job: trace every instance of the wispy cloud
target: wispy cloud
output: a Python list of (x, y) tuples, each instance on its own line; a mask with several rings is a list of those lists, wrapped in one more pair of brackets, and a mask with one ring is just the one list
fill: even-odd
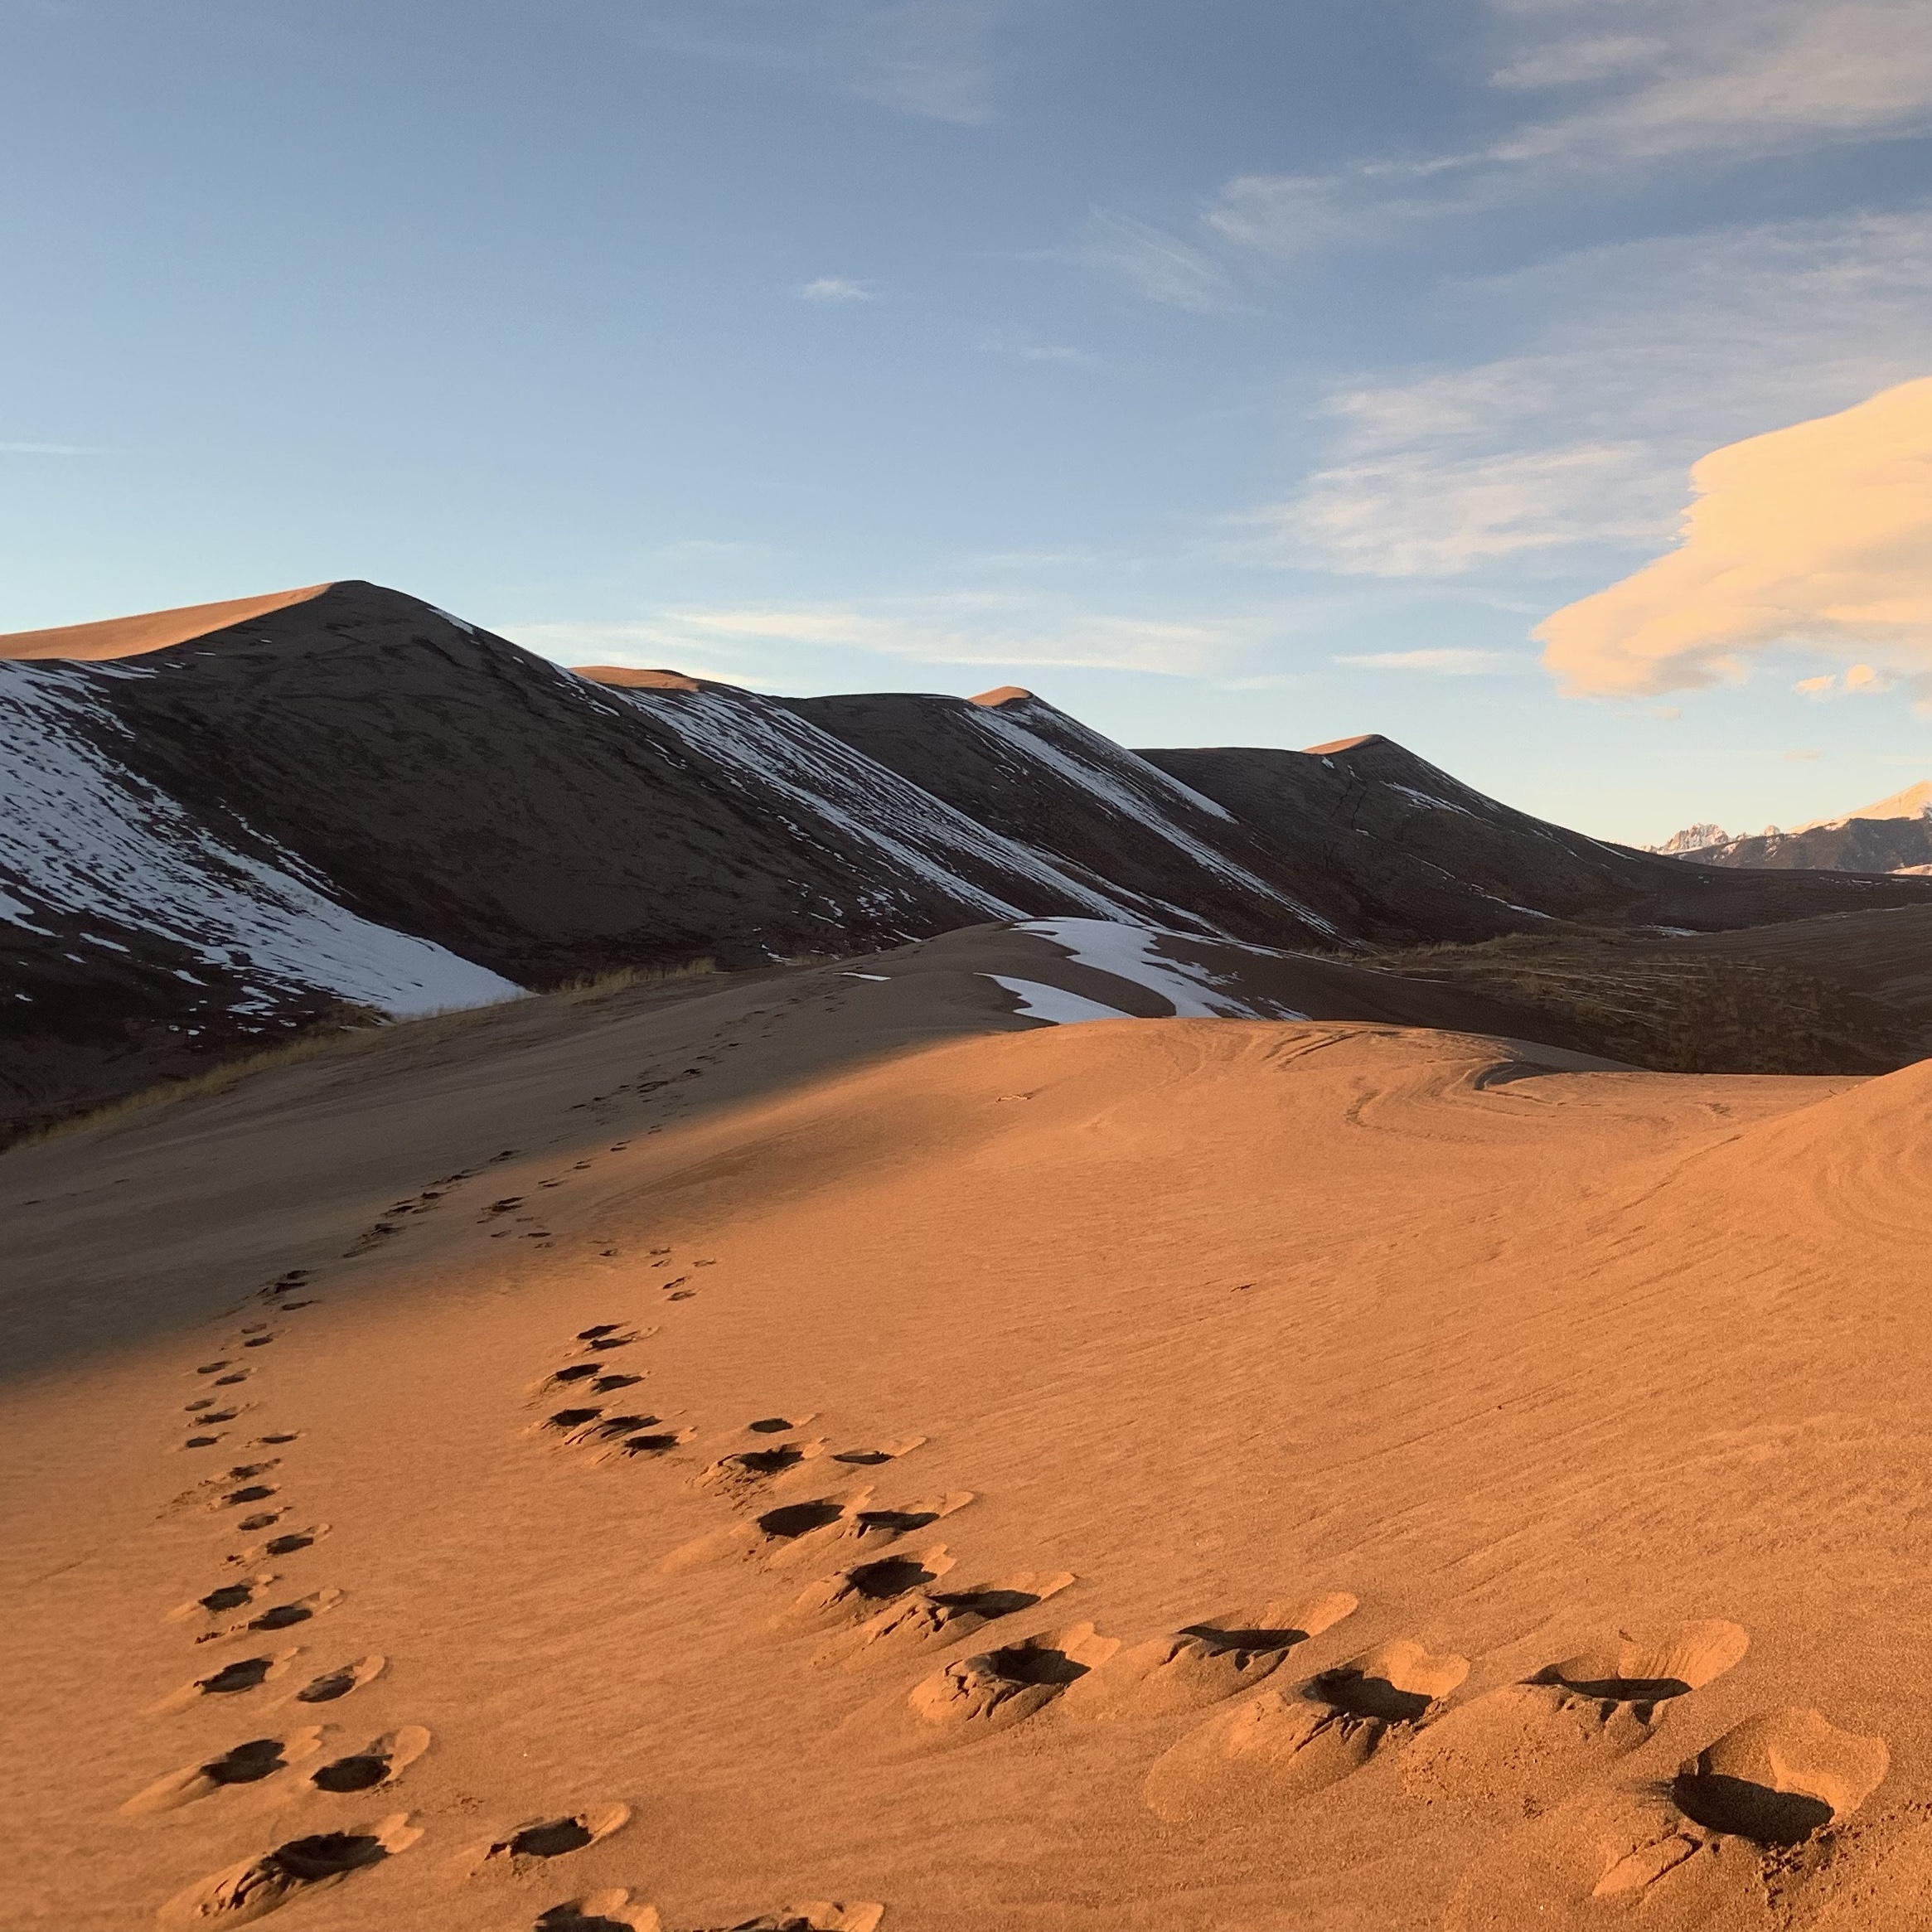
[(1833, 673), (1820, 674), (1799, 680), (1792, 686), (1794, 694), (1815, 700), (1841, 695), (1879, 695), (1894, 689), (1899, 680), (1869, 664), (1858, 663), (1849, 666), (1842, 674)]
[(1932, 8), (1916, 0), (1489, 0), (1503, 51), (1489, 83), (1508, 96), (1549, 95), (1551, 110), (1459, 153), (1372, 156), (1322, 172), (1243, 175), (1227, 181), (1200, 213), (1203, 236), (1238, 253), (1287, 259), (1321, 249), (1372, 247), (1413, 237), (1428, 225), (1572, 191), (1581, 169), (1598, 188), (1622, 178), (1646, 184), (1692, 157), (1726, 162), (1932, 131)]
[[(1598, 89), (1597, 92), (1521, 129), (1491, 150), (1495, 159), (1515, 162), (1598, 157), (1657, 161), (1697, 153), (1784, 152), (1922, 130), (1932, 124), (1932, 12), (1915, 0), (1492, 0), (1499, 15), (1521, 31), (1518, 50), (1494, 77), (1499, 85), (1519, 90)], [(1632, 31), (1605, 34), (1610, 19)]]
[(1239, 307), (1228, 274), (1208, 252), (1160, 228), (1122, 213), (1096, 208), (1068, 253), (1071, 258), (1114, 276), (1145, 300), (1196, 313), (1225, 313)]
[[(1214, 676), (1237, 670), (1281, 630), (1281, 622), (1266, 613), (1237, 614), (1208, 621), (1091, 608), (1070, 597), (1028, 590), (956, 589), (923, 594), (836, 602), (690, 603), (661, 608), (620, 623), (537, 622), (506, 629), (517, 641), (567, 664), (597, 661), (678, 669), (758, 688), (795, 689), (823, 674), (828, 652), (942, 666), (1107, 669), (1176, 676)], [(702, 668), (729, 664), (736, 671)]]
[(1515, 661), (1508, 654), (1494, 651), (1465, 648), (1426, 648), (1402, 651), (1339, 656), (1333, 661), (1347, 666), (1387, 671), (1414, 671), (1446, 675), (1481, 675), (1510, 668)]
[(1056, 607), (1021, 596), (964, 592), (855, 605), (689, 607), (665, 613), (666, 622), (697, 637), (829, 647), (934, 663), (1105, 668), (1187, 675), (1208, 667), (1227, 652), (1230, 641), (1217, 627)]
[(877, 299), (874, 290), (865, 283), (847, 278), (835, 276), (823, 276), (799, 285), (792, 291), (797, 298), (813, 304), (836, 304), (855, 302), (867, 302)]
[(1460, 323), (1523, 332), (1518, 351), (1482, 364), (1339, 389), (1327, 405), (1335, 433), (1332, 458), (1287, 498), (1237, 522), (1233, 550), (1246, 560), (1386, 577), (1449, 577), (1546, 555), (1553, 564), (1581, 545), (1654, 548), (1668, 542), (1681, 514), (1683, 472), (1703, 453), (1777, 423), (1832, 411), (1932, 366), (1932, 212), (1726, 230), (1592, 249), (1526, 271), (1446, 288), (1441, 304)]
[(0, 453), (65, 458), (90, 456), (104, 453), (95, 447), (44, 442), (0, 440)]
[(969, 125), (990, 120), (995, 110), (994, 41), (998, 29), (1015, 10), (1015, 0), (632, 0), (638, 28), (653, 44), (691, 56), (791, 75), (805, 84), (852, 96), (906, 115)]
[(1100, 367), (1099, 358), (1073, 346), (1042, 341), (1021, 330), (994, 329), (983, 332), (976, 338), (975, 346), (980, 352), (1024, 361), (1084, 368)]

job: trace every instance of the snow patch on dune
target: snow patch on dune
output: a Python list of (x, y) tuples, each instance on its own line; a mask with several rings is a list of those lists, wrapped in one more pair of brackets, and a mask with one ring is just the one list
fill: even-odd
[(114, 763), (99, 739), (122, 729), (70, 667), (0, 664), (0, 742), (6, 760), (6, 810), (0, 816), (0, 869), (7, 919), (26, 925), (29, 907), (90, 917), (172, 939), (260, 991), (319, 990), (398, 1016), (504, 1001), (523, 991), (511, 981), (435, 944), (359, 918), (303, 879), (303, 862), (263, 840), (279, 864), (245, 853), (195, 822), (179, 804)]
[[(1016, 930), (1038, 934), (1063, 947), (1075, 962), (1145, 988), (1169, 1003), (1176, 1017), (1303, 1019), (1306, 1015), (1271, 1002), (1260, 1005), (1242, 996), (1203, 966), (1160, 956), (1155, 948), (1164, 939), (1187, 943), (1190, 936), (1095, 920), (1067, 918), (1026, 922)], [(1242, 949), (1265, 956), (1284, 956), (1257, 946)]]
[(1050, 985), (1000, 974), (989, 973), (984, 976), (1019, 999), (1017, 1014), (1058, 1024), (1075, 1024), (1088, 1021), (1125, 1019), (1131, 1017), (1118, 1010)]

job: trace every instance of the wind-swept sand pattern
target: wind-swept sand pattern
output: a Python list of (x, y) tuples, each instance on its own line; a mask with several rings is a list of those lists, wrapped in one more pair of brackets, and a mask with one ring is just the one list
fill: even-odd
[(16, 1716), (0, 1794), (18, 1850), (0, 1876), (0, 1924), (81, 1932), (249, 1921), (332, 1932), (579, 1925), (903, 1927), (908, 1932), (1510, 1932), (1546, 1925), (1894, 1932), (1916, 1925), (1932, 1861), (1932, 1715), (1923, 1660), (1932, 1552), (1932, 1402), (1922, 1369), (1932, 1066), (1873, 1080), (1660, 1077), (1484, 1036), (1335, 1021), (1142, 1019), (1056, 1027), (1014, 1016), (986, 950), (859, 983), (833, 966), (706, 992), (504, 1010), (15, 1150), (0, 1160), (7, 1280), (4, 1570)]

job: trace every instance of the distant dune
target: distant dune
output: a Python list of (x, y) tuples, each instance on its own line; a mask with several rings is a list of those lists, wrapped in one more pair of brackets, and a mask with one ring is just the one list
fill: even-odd
[(315, 598), (332, 587), (324, 583), (256, 597), (196, 605), (67, 627), (0, 635), (0, 659), (63, 659), (89, 661), (122, 659), (177, 644)]

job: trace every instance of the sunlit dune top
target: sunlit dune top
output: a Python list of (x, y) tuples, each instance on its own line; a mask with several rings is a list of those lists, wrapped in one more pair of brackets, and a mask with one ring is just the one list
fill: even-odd
[(332, 587), (320, 583), (259, 596), (167, 609), (79, 625), (0, 635), (0, 659), (57, 659), (99, 661), (123, 658), (167, 647), (310, 599)]
[(976, 705), (990, 708), (996, 707), (1012, 701), (1032, 698), (1035, 695), (1023, 687), (1005, 685), (975, 695), (969, 701)]
[(1368, 745), (1387, 742), (1380, 734), (1369, 733), (1304, 748), (1305, 755), (1326, 755), (1346, 751)]
[(1891, 796), (1835, 818), (1817, 820), (1792, 829), (1799, 832), (1821, 828), (1842, 826), (1854, 819), (1905, 819), (1932, 817), (1932, 782), (1920, 782)]
[(628, 688), (671, 690), (695, 692), (702, 689), (698, 680), (671, 669), (611, 666), (581, 666), (570, 667), (576, 675), (605, 685)]

